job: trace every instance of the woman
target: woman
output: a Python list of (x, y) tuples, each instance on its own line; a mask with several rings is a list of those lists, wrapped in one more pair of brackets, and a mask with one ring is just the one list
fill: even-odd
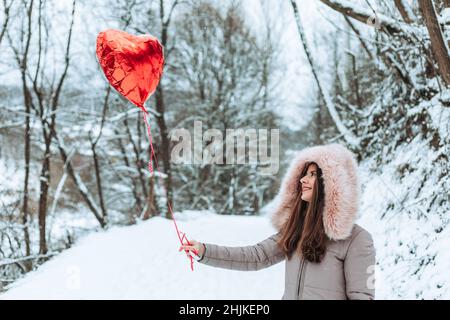
[(286, 259), (285, 270), (285, 290), (282, 299), (374, 299), (374, 279), (375, 251), (370, 233), (354, 222), (358, 215), (359, 192), (359, 183), (357, 173), (357, 164), (352, 153), (340, 144), (330, 144), (306, 148), (296, 154), (283, 180), (278, 197), (279, 201), (276, 209), (271, 217), (271, 222), (278, 232), (266, 239), (252, 246), (236, 247), (228, 247), (191, 240), (191, 245), (182, 245), (179, 250), (185, 250), (187, 254), (198, 253), (199, 262), (216, 267), (238, 270), (257, 270), (271, 266)]

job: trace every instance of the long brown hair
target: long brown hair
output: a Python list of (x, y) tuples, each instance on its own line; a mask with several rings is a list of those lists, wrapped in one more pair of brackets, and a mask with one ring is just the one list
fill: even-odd
[[(324, 186), (322, 172), (318, 165), (314, 162), (307, 162), (298, 178), (298, 184), (297, 188), (298, 194), (291, 209), (291, 213), (288, 220), (284, 225), (281, 231), (281, 236), (278, 242), (280, 246), (288, 257), (289, 260), (296, 250), (306, 259), (311, 262), (321, 262), (326, 250), (327, 237), (324, 230), (323, 220), (324, 200)], [(312, 198), (309, 202), (301, 200), (302, 192), (302, 184), (300, 180), (307, 172), (308, 168), (312, 163), (317, 165), (317, 177), (313, 187)]]

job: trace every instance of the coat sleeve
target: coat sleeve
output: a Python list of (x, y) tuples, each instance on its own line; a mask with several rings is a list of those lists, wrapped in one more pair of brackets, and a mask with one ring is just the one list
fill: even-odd
[(349, 300), (373, 300), (375, 295), (375, 271), (376, 255), (372, 237), (366, 230), (361, 230), (354, 238), (351, 242), (348, 249), (344, 264), (344, 270), (346, 282), (346, 293)]
[(211, 266), (226, 269), (246, 271), (254, 271), (269, 267), (284, 260), (285, 256), (284, 252), (279, 247), (276, 242), (281, 233), (277, 233), (254, 245), (249, 246), (235, 247), (223, 246), (207, 243), (203, 243), (205, 250), (203, 255), (198, 262)]

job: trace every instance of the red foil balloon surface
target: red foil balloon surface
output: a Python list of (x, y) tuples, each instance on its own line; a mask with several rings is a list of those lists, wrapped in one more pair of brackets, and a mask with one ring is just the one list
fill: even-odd
[(119, 30), (109, 29), (99, 33), (97, 40), (96, 53), (100, 64), (107, 79), (116, 90), (134, 104), (146, 112), (144, 104), (148, 98), (155, 90), (160, 80), (162, 74), (164, 61), (163, 51), (163, 47), (155, 37), (149, 35), (135, 36)]

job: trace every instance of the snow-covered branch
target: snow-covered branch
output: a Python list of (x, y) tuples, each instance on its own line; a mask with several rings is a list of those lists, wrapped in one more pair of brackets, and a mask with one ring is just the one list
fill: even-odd
[(412, 12), (411, 8), (408, 3), (403, 0), (394, 0), (395, 4), (403, 19), (406, 23), (409, 23), (413, 22), (414, 13)]
[(56, 141), (63, 161), (64, 161), (67, 171), (73, 180), (83, 198), (93, 214), (94, 214), (96, 218), (99, 222), (102, 227), (106, 227), (107, 221), (102, 217), (100, 208), (97, 205), (93, 196), (89, 193), (88, 189), (81, 178), (78, 174), (74, 169), (67, 152), (67, 149), (64, 144), (62, 140), (58, 136), (56, 132), (54, 132), (54, 136)]
[(333, 9), (343, 14), (361, 22), (368, 25), (374, 25), (382, 30), (388, 34), (396, 34), (408, 37), (415, 31), (415, 27), (407, 25), (401, 22), (391, 18), (385, 15), (380, 13), (374, 14), (372, 11), (359, 6), (353, 2), (345, 0), (319, 0), (328, 6)]
[(45, 254), (40, 254), (34, 255), (18, 258), (13, 259), (7, 258), (9, 259), (3, 259), (0, 263), (0, 267), (2, 267), (13, 264), (20, 263), (26, 261), (38, 259), (48, 258), (58, 254), (61, 253), (57, 251), (55, 252), (49, 252)]

